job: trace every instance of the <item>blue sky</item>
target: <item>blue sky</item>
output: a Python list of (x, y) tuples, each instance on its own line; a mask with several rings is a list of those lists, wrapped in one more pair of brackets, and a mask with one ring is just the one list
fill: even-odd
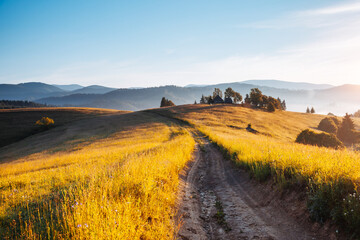
[(339, 85), (347, 83), (360, 84), (360, 1), (310, 0), (287, 1), (283, 0), (221, 1), (201, 0), (165, 1), (98, 1), (88, 0), (66, 1), (32, 1), (0, 0), (0, 83), (15, 83), (37, 81), (53, 84), (68, 84), (75, 83), (83, 85), (96, 84), (115, 87), (141, 87), (167, 85), (205, 84), (240, 81), (252, 79), (276, 79), (290, 81), (301, 81)]

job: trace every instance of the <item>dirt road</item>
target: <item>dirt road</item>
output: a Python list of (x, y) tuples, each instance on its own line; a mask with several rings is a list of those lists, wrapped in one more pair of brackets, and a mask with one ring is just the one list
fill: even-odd
[(288, 212), (279, 205), (276, 201), (272, 201), (271, 197), (260, 185), (249, 179), (248, 174), (239, 169), (229, 160), (225, 160), (217, 148), (204, 139), (202, 139), (203, 143), (198, 145), (195, 154), (195, 160), (189, 168), (187, 174), (183, 176), (182, 197), (182, 202), (180, 205), (179, 214), (182, 215), (183, 223), (178, 235), (178, 239), (282, 239), (286, 240), (295, 239), (329, 239), (329, 236), (321, 236), (311, 231), (310, 226), (303, 223), (298, 223), (293, 216), (289, 216)]

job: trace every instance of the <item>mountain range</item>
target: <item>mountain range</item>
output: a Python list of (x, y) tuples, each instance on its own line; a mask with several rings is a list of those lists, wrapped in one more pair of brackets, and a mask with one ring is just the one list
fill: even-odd
[(304, 112), (307, 107), (314, 107), (317, 112), (326, 114), (330, 112), (341, 115), (347, 112), (352, 113), (360, 109), (360, 85), (350, 85), (334, 86), (325, 84), (297, 83), (274, 80), (251, 80), (243, 82), (225, 83), (211, 85), (189, 85), (184, 87), (172, 86), (167, 86), (144, 88), (134, 88), (118, 89), (105, 87), (96, 85), (85, 87), (76, 84), (68, 85), (52, 85), (41, 83), (5, 84), (0, 84), (0, 99), (15, 100), (30, 100), (39, 103), (61, 106), (72, 106), (91, 107), (108, 108), (133, 111), (159, 107), (161, 98), (165, 97), (171, 100), (177, 105), (194, 103), (195, 99), (198, 103), (201, 96), (212, 94), (214, 88), (219, 88), (224, 91), (226, 88), (230, 87), (244, 96), (253, 88), (259, 88), (264, 94), (285, 99), (289, 110), (294, 111)]

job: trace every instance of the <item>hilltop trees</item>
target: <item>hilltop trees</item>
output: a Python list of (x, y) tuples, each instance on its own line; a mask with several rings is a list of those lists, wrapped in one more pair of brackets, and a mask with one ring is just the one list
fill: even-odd
[(261, 91), (257, 88), (253, 88), (252, 90), (251, 88), (250, 96), (250, 100), (251, 104), (255, 106), (256, 107), (261, 106), (263, 102), (264, 98), (264, 97)]
[(234, 103), (236, 103), (241, 102), (243, 98), (241, 94), (237, 92), (234, 92)]
[(212, 96), (213, 100), (216, 96), (218, 96), (222, 98), (222, 92), (219, 88), (215, 88), (213, 94), (213, 98)]
[(314, 114), (315, 112), (315, 110), (313, 106), (310, 111), (309, 107), (307, 107), (306, 112), (307, 113), (309, 113)]
[(175, 106), (175, 105), (172, 101), (167, 99), (164, 97), (163, 97), (161, 101), (160, 107)]
[[(280, 98), (272, 98), (274, 97), (264, 95), (258, 88), (252, 88), (250, 94), (246, 94), (246, 96), (242, 105), (243, 106), (247, 105), (248, 106), (256, 108), (261, 108), (266, 109), (270, 112), (274, 112), (277, 109), (286, 110), (286, 103), (284, 99), (282, 102)], [(238, 92), (235, 91), (230, 87), (224, 90), (224, 98), (230, 98), (233, 103), (242, 103), (243, 99), (242, 95)], [(200, 104), (210, 104), (214, 103), (214, 99), (218, 96), (222, 98), (223, 94), (219, 88), (215, 88), (212, 95), (208, 96), (201, 95)], [(230, 99), (227, 103), (231, 103)]]
[(353, 143), (357, 142), (359, 133), (356, 130), (355, 132), (355, 127), (354, 123), (351, 118), (350, 115), (346, 114), (342, 121), (337, 133), (338, 138), (342, 141), (345, 142), (349, 143)]

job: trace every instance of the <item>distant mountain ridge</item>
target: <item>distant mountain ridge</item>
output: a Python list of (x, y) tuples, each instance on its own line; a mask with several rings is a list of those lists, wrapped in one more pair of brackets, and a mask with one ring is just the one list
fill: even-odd
[[(326, 114), (330, 112), (337, 114), (351, 113), (360, 109), (360, 85), (346, 85), (335, 87), (329, 85), (305, 83), (292, 83), (281, 81), (272, 80), (268, 83), (264, 80), (250, 80), (250, 81), (230, 83), (223, 83), (203, 86), (195, 85), (191, 87), (165, 86), (158, 87), (117, 89), (94, 85), (71, 91), (66, 91), (54, 86), (42, 83), (29, 83), (13, 85), (9, 84), (0, 84), (0, 98), (11, 100), (31, 100), (40, 103), (52, 105), (65, 106), (94, 107), (136, 111), (151, 108), (159, 107), (160, 101), (162, 97), (172, 100), (176, 105), (185, 104), (191, 104), (195, 101), (199, 102), (201, 95), (209, 95), (213, 93), (214, 88), (219, 88), (223, 91), (229, 87), (245, 96), (253, 88), (259, 88), (264, 94), (275, 97), (279, 97), (287, 102), (288, 110), (295, 111), (304, 112), (307, 106), (314, 107), (317, 112)], [(279, 87), (264, 86), (256, 85), (250, 83), (257, 83), (265, 85), (276, 85)], [(313, 87), (318, 89), (300, 89)], [(283, 88), (286, 84), (287, 88)]]
[(276, 80), (247, 80), (240, 83), (246, 83), (261, 86), (278, 88), (294, 90), (311, 90), (328, 89), (334, 87), (333, 85), (327, 84), (317, 84), (302, 82), (291, 82)]
[(0, 100), (23, 100), (32, 101), (38, 99), (49, 97), (61, 97), (74, 94), (103, 94), (117, 89), (97, 85), (93, 85), (85, 87), (77, 84), (63, 85), (52, 85), (39, 82), (27, 82), (29, 83), (11, 84), (0, 84)]
[(66, 91), (72, 91), (77, 90), (83, 88), (83, 86), (76, 84), (63, 85), (51, 84), (54, 86)]

